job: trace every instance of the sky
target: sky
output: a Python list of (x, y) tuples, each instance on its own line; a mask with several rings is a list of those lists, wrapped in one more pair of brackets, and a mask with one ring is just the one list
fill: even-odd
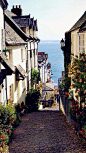
[(12, 6), (15, 5), (21, 5), (21, 6), (23, 10), (23, 15), (27, 15), (30, 14), (32, 19), (33, 16), (35, 20), (36, 19), (37, 19), (38, 27), (38, 32), (37, 34), (41, 41), (42, 40), (62, 40), (60, 39), (65, 38), (65, 32), (69, 30), (83, 14), (86, 10), (86, 0), (7, 0), (8, 2), (8, 10), (11, 10)]

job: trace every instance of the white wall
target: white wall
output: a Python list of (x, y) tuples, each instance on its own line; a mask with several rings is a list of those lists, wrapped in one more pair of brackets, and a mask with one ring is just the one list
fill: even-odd
[[(0, 4), (0, 50), (2, 50), (2, 29), (4, 29), (4, 18), (3, 11), (1, 3)], [(3, 92), (4, 88), (3, 90), (1, 84), (0, 86), (0, 90), (1, 90), (0, 97), (0, 101), (1, 103), (4, 99), (3, 98)], [(0, 73), (1, 71), (1, 62), (0, 64)], [(4, 84), (4, 86), (5, 86), (5, 85)]]
[[(8, 98), (9, 100), (9, 86), (13, 84), (13, 92), (14, 96), (12, 97), (14, 97), (13, 102), (15, 103), (19, 102), (17, 103), (22, 103), (20, 102), (25, 101), (26, 92), (27, 88), (27, 76), (25, 79), (25, 86), (26, 90), (25, 91), (22, 85), (22, 83), (23, 85), (22, 80), (16, 82), (16, 78), (15, 74), (10, 75), (12, 76), (7, 76), (7, 86)], [(26, 45), (21, 45), (23, 46), (10, 46), (7, 48), (12, 50), (12, 55), (13, 61), (12, 59), (13, 62), (12, 63), (14, 66), (21, 65), (22, 67), (25, 71), (26, 73), (26, 56), (25, 55), (26, 55), (25, 46)], [(25, 53), (24, 55), (23, 53), (24, 57), (22, 62), (21, 58), (21, 49), (23, 49), (23, 52)], [(8, 59), (9, 57), (9, 52), (8, 54)]]
[(2, 35), (1, 37), (2, 33), (1, 35), (1, 30), (4, 29), (4, 19), (3, 10), (1, 4), (0, 5), (0, 50), (2, 50), (1, 43)]

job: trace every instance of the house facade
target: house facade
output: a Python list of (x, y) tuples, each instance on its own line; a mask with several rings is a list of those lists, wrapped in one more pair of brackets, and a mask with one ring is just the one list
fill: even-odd
[[(5, 49), (5, 34), (4, 19), (4, 10), (7, 9), (8, 3), (6, 0), (0, 0), (0, 56), (1, 54), (3, 49)], [(4, 83), (5, 85), (6, 72), (2, 72), (2, 65), (0, 62), (0, 103), (3, 99), (3, 97), (6, 101), (6, 93), (5, 95), (3, 94), (5, 90), (5, 88), (3, 84)]]
[(45, 52), (38, 52), (38, 68), (40, 75), (40, 79), (41, 77), (42, 82), (47, 82), (48, 78), (49, 80), (51, 76), (51, 65), (52, 64), (48, 63), (47, 58), (48, 60), (48, 54), (45, 54)]
[(37, 24), (37, 20), (34, 20), (34, 18), (31, 18), (30, 15), (22, 15), (22, 10), (21, 5), (17, 6), (18, 5), (14, 6), (13, 7), (11, 10), (11, 12), (15, 13), (17, 15), (13, 15), (12, 18), (14, 21), (21, 29), (26, 35), (29, 39), (29, 41), (27, 41), (27, 47), (26, 45), (27, 51), (27, 56), (28, 60), (27, 67), (29, 75), (28, 76), (28, 89), (31, 89), (31, 69), (33, 68), (37, 70), (38, 70), (38, 44), (40, 40), (39, 39), (37, 36), (38, 27)]
[[(75, 59), (77, 55), (78, 59), (79, 59), (81, 53), (85, 53), (86, 55), (86, 10), (83, 15), (80, 18), (69, 31), (65, 33), (65, 44), (62, 48), (64, 54), (65, 72), (66, 76), (69, 77), (70, 77), (70, 76), (68, 76), (68, 66), (66, 65), (70, 65), (68, 64), (72, 65), (74, 57)], [(71, 88), (74, 92), (73, 91), (74, 95), (74, 99), (77, 99), (77, 97), (79, 101), (79, 97), (76, 96), (75, 90), (72, 85), (73, 83), (72, 79), (73, 75), (71, 75), (71, 84)]]
[(1, 97), (2, 97), (0, 101), (4, 103), (4, 104), (9, 103), (21, 103), (22, 101), (25, 102), (25, 98), (27, 93), (31, 87), (31, 69), (34, 68), (37, 70), (38, 70), (38, 44), (40, 40), (37, 38), (36, 33), (38, 31), (37, 24), (37, 20), (34, 20), (34, 18), (30, 18), (30, 14), (29, 16), (23, 16), (21, 6), (18, 6), (14, 7), (13, 5), (13, 8), (10, 13), (10, 11), (5, 10), (5, 39), (6, 43), (4, 53), (3, 51), (0, 55), (0, 62), (2, 66), (1, 70), (1, 74), (4, 70), (6, 74), (2, 82), (1, 81), (1, 86), (3, 86), (3, 91), (1, 91), (2, 95)]

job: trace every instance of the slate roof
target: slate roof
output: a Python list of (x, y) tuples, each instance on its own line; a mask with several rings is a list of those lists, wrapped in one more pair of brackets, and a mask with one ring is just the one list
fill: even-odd
[(7, 45), (13, 45), (11, 46), (15, 45), (19, 45), (26, 44), (26, 42), (15, 32), (17, 31), (13, 31), (15, 30), (6, 22), (5, 21), (5, 25), (6, 37), (6, 41)]
[(29, 15), (26, 19), (26, 16), (24, 19), (24, 15), (21, 19), (21, 16), (17, 16), (19, 17), (12, 17), (14, 21), (18, 24), (18, 26), (22, 28), (22, 27), (26, 27), (30, 26), (30, 20)]
[(79, 31), (81, 31), (86, 30), (86, 20), (85, 23), (81, 26)]
[(0, 0), (1, 4), (2, 2), (3, 9), (6, 9), (8, 4), (7, 0)]
[(83, 15), (81, 17), (74, 25), (69, 31), (71, 31), (75, 30), (79, 28), (83, 25), (86, 20), (86, 10)]
[(9, 16), (11, 18), (13, 17), (11, 16), (16, 16), (16, 14), (13, 14), (15, 13), (8, 11), (10, 10), (5, 10), (5, 14)]
[(22, 67), (23, 66), (20, 65), (16, 66), (16, 68), (21, 76), (24, 78), (27, 76), (28, 76), (28, 75)]
[(48, 56), (49, 55), (44, 53), (46, 52), (38, 52), (38, 62), (43, 62), (41, 61), (47, 60)]
[(1, 53), (0, 56), (0, 60), (2, 64), (5, 68), (9, 68), (12, 72), (15, 72), (15, 66), (13, 66), (13, 64), (9, 61), (11, 60), (8, 60), (6, 56), (5, 57), (4, 53)]
[(8, 26), (12, 27), (13, 31), (14, 29), (16, 33), (17, 31), (17, 34), (19, 34), (20, 38), (21, 36), (24, 41), (28, 41), (30, 38), (27, 37), (27, 36), (16, 23), (12, 18), (13, 15), (17, 16), (15, 14), (7, 10), (5, 10), (5, 21), (10, 25)]
[(20, 28), (25, 27), (29, 27), (29, 29), (32, 29), (38, 31), (37, 22), (38, 21), (33, 19), (35, 18), (30, 18), (30, 15), (26, 15), (28, 16), (12, 16), (13, 20), (17, 23)]
[(48, 62), (47, 67), (49, 70), (51, 67), (51, 63)]

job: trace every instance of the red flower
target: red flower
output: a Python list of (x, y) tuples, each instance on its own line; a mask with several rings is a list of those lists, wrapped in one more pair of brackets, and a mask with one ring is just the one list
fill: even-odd
[(72, 109), (73, 112), (75, 109)]
[(76, 115), (78, 114), (77, 112)]
[(2, 139), (6, 138), (6, 136), (2, 135), (1, 136)]
[(76, 110), (77, 112), (77, 109)]
[(79, 131), (81, 132), (82, 135), (83, 133), (83, 131)]

